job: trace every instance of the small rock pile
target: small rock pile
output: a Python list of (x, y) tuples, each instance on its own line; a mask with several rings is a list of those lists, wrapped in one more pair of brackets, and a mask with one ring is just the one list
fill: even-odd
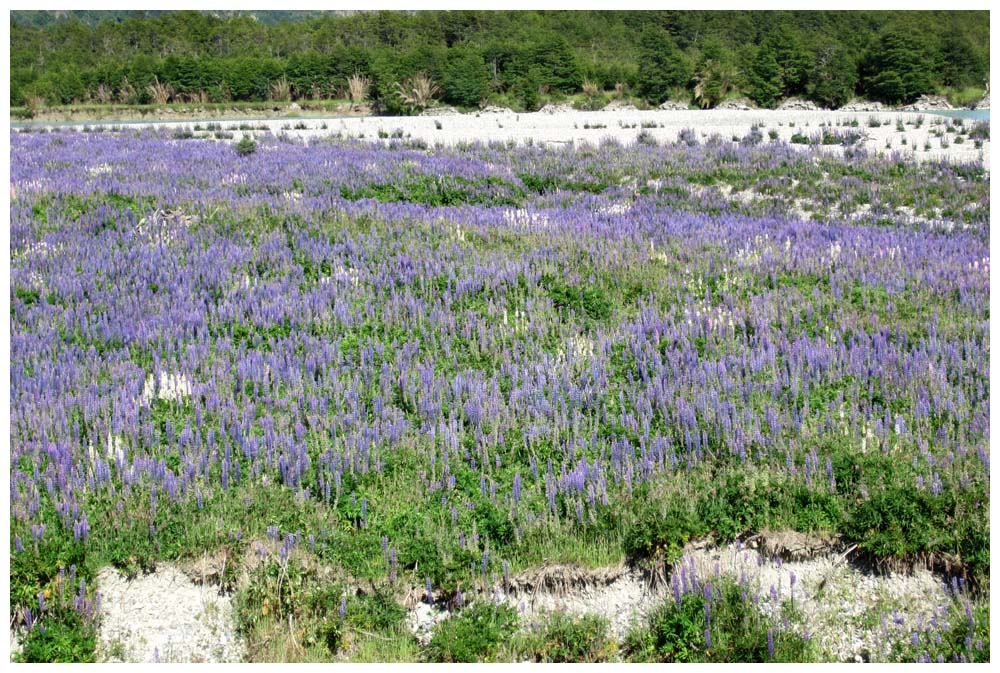
[(486, 107), (481, 110), (481, 114), (503, 114), (507, 115), (511, 114), (515, 114), (514, 110), (504, 107), (491, 105)]
[(852, 101), (838, 109), (838, 111), (847, 112), (878, 112), (887, 111), (888, 109), (885, 105), (880, 102), (865, 101), (855, 100), (857, 101)]
[(914, 103), (900, 107), (899, 109), (905, 111), (945, 110), (955, 109), (944, 96), (936, 95), (928, 95), (926, 94), (919, 97)]
[(607, 112), (636, 111), (639, 109), (629, 102), (617, 99), (610, 102), (601, 110)]
[(442, 107), (432, 107), (424, 110), (419, 114), (422, 116), (453, 116), (462, 114), (458, 110), (451, 106), (444, 106)]
[(776, 109), (782, 111), (811, 111), (820, 109), (814, 102), (799, 98), (793, 97), (783, 101)]
[(539, 111), (541, 113), (552, 114), (572, 112), (574, 111), (572, 106), (568, 103), (561, 103), (557, 105), (549, 103), (542, 107)]
[(689, 108), (688, 104), (678, 101), (671, 100), (667, 100), (658, 107), (659, 110), (668, 111), (683, 111)]
[(739, 98), (725, 101), (719, 104), (715, 109), (720, 110), (752, 110), (758, 107), (751, 101), (745, 98)]

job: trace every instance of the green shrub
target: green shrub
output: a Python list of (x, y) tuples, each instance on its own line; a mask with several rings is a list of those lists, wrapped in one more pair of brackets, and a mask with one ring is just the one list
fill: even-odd
[(877, 560), (896, 560), (909, 561), (930, 557), (937, 560), (947, 557), (953, 565), (956, 560), (974, 581), (980, 582), (989, 577), (989, 521), (975, 512), (988, 504), (988, 498), (985, 485), (974, 482), (964, 489), (944, 488), (936, 495), (930, 485), (918, 488), (901, 480), (897, 480), (874, 492), (855, 507), (843, 525), (843, 533), (846, 538), (858, 543), (859, 549)]
[(691, 539), (710, 532), (703, 519), (696, 516), (694, 511), (684, 503), (674, 499), (661, 508), (650, 502), (638, 513), (634, 521), (629, 524), (623, 535), (623, 550), (628, 558), (635, 559), (655, 557), (670, 566), (680, 558), (683, 548)]
[(426, 652), (426, 659), (431, 662), (455, 662), (470, 663), (490, 661), (500, 645), (514, 633), (517, 623), (517, 615), (512, 607), (485, 603), (476, 603), (438, 625)]
[[(710, 585), (708, 599), (702, 590), (682, 595), (680, 603), (670, 600), (651, 614), (646, 626), (631, 632), (626, 637), (623, 650), (629, 661), (674, 663), (699, 662), (733, 663), (738, 662), (806, 662), (814, 660), (816, 655), (810, 643), (797, 634), (772, 624), (731, 580), (723, 580), (717, 585)], [(710, 603), (710, 610), (706, 610), (706, 601)]]
[(96, 636), (93, 628), (77, 613), (69, 609), (56, 606), (53, 610), (47, 613), (45, 618), (36, 623), (28, 633), (18, 660), (27, 663), (91, 663), (95, 661)]
[(612, 302), (602, 288), (590, 284), (572, 285), (548, 275), (542, 278), (541, 283), (546, 289), (557, 310), (573, 310), (583, 317), (599, 321), (609, 319), (613, 310)]
[(583, 662), (590, 663), (606, 661), (614, 654), (614, 641), (608, 637), (608, 625), (607, 621), (595, 615), (580, 616), (558, 613), (553, 615), (534, 644), (532, 655), (536, 662), (553, 662), (564, 663)]
[(249, 136), (243, 136), (234, 146), (235, 151), (242, 156), (248, 156), (256, 151), (257, 145), (255, 141)]

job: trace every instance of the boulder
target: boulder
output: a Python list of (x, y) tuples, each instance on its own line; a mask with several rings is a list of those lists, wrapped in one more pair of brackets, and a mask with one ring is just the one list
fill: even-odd
[(658, 107), (659, 110), (670, 111), (681, 111), (686, 110), (690, 107), (686, 103), (678, 101), (671, 100), (667, 100)]

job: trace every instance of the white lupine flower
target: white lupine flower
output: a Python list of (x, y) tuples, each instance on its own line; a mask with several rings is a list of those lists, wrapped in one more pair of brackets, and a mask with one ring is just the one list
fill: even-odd
[(158, 377), (148, 376), (145, 382), (141, 400), (148, 405), (156, 399), (162, 399), (170, 401), (179, 401), (192, 394), (193, 387), (189, 379), (182, 374), (170, 374), (166, 372), (160, 372)]

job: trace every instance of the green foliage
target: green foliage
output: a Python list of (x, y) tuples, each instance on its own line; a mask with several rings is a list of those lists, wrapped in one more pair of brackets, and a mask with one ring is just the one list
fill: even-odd
[(653, 500), (640, 493), (637, 500), (643, 505), (624, 532), (622, 547), (627, 557), (637, 559), (654, 557), (659, 561), (665, 562), (669, 567), (680, 558), (684, 546), (694, 538), (706, 534), (710, 530), (703, 519), (698, 518), (692, 507), (677, 496), (661, 507)]
[(910, 102), (922, 93), (931, 91), (931, 63), (921, 42), (910, 33), (899, 30), (889, 30), (882, 34), (865, 54), (860, 65), (861, 85), (864, 92), (873, 99), (891, 103)]
[(763, 47), (758, 52), (752, 67), (749, 80), (751, 88), (750, 93), (752, 100), (763, 107), (774, 108), (782, 92), (782, 74), (773, 50)]
[(611, 317), (614, 308), (610, 299), (605, 291), (597, 285), (585, 283), (575, 285), (567, 283), (552, 276), (544, 276), (541, 281), (541, 285), (545, 287), (556, 308), (561, 311), (573, 311), (582, 317), (598, 321), (606, 320)]
[(965, 490), (946, 489), (935, 495), (930, 484), (918, 489), (896, 477), (882, 488), (872, 484), (869, 498), (859, 503), (845, 523), (843, 529), (844, 536), (859, 543), (859, 548), (876, 559), (887, 560), (946, 559), (959, 564), (977, 582), (987, 581), (989, 569), (989, 533), (987, 524), (970, 515), (988, 502), (983, 485), (974, 484)]
[(650, 25), (642, 34), (639, 40), (638, 73), (637, 81), (639, 94), (653, 104), (660, 104), (668, 98), (674, 88), (687, 86), (692, 73), (687, 58), (677, 47), (675, 42), (665, 30)]
[(781, 96), (796, 96), (806, 93), (807, 85), (812, 67), (812, 55), (804, 46), (799, 34), (789, 29), (785, 25), (781, 25), (769, 34), (762, 44), (760, 51), (773, 56), (778, 69), (778, 83)]
[(441, 87), (444, 101), (456, 105), (467, 107), (477, 107), (489, 92), (489, 78), (485, 62), (479, 53), (470, 49), (459, 50), (454, 49), (449, 51), (447, 64)]
[(554, 613), (541, 631), (533, 640), (530, 655), (536, 662), (553, 663), (592, 663), (608, 661), (614, 654), (614, 641), (608, 637), (609, 626), (606, 620), (596, 615), (579, 616), (561, 613)]
[(541, 84), (541, 79), (537, 68), (531, 68), (526, 75), (521, 78), (516, 84), (515, 91), (518, 95), (526, 112), (533, 112), (538, 110), (540, 106), (539, 91)]
[(372, 183), (354, 188), (343, 184), (339, 190), (342, 197), (351, 201), (370, 198), (383, 202), (409, 202), (432, 206), (481, 205), (491, 206), (518, 205), (522, 202), (525, 193), (519, 187), (500, 178), (492, 176), (483, 180), (472, 180), (459, 176), (413, 175), (405, 179), (382, 183)]
[(67, 608), (58, 607), (48, 612), (28, 633), (23, 643), (23, 648), (17, 660), (26, 663), (93, 663), (95, 659), (96, 636), (93, 626), (85, 622), (79, 614)]
[(573, 93), (579, 90), (583, 80), (582, 73), (576, 55), (563, 35), (550, 35), (528, 47), (523, 56), (525, 69), (537, 74), (541, 85), (565, 94)]
[[(380, 110), (394, 115), (405, 111), (394, 85), (421, 71), (440, 84), (445, 103), (473, 107), (492, 91), (502, 101), (519, 100), (529, 112), (538, 108), (538, 87), (558, 97), (578, 92), (585, 77), (607, 91), (619, 83), (634, 87), (651, 104), (664, 100), (670, 91), (697, 88), (696, 98), (706, 106), (715, 105), (733, 89), (755, 96), (753, 46), (772, 54), (780, 71), (780, 96), (805, 95), (824, 105), (837, 106), (859, 92), (903, 100), (944, 87), (983, 86), (989, 64), (989, 20), (983, 12), (840, 12), (836, 11), (744, 12), (639, 12), (627, 11), (361, 12), (348, 14), (276, 12), (267, 23), (237, 12), (179, 12), (126, 13), (84, 14), (85, 22), (43, 14), (47, 19), (19, 19), (23, 12), (12, 13), (10, 105), (84, 103), (151, 104), (150, 83), (159, 82), (172, 90), (171, 102), (206, 99), (216, 103), (269, 100), (271, 83), (286, 78), (292, 99), (332, 97), (345, 89), (348, 77), (357, 72), (372, 79), (371, 102)], [(890, 33), (921, 38), (920, 69), (910, 68), (910, 49), (884, 37)], [(854, 55), (868, 53), (861, 92)]]
[(389, 632), (401, 626), (406, 616), (406, 609), (397, 601), (388, 588), (380, 587), (371, 592), (360, 596), (354, 597), (347, 601), (346, 618), (350, 625), (361, 629), (379, 632)]
[(722, 539), (727, 540), (769, 528), (789, 528), (803, 532), (829, 532), (837, 529), (843, 518), (842, 508), (836, 496), (820, 488), (811, 488), (776, 472), (738, 468), (726, 471), (718, 476), (696, 504), (700, 524), (707, 527)]
[(235, 151), (240, 155), (246, 157), (255, 152), (257, 148), (256, 142), (249, 136), (243, 136), (234, 146)]
[[(707, 599), (702, 591), (684, 594), (679, 605), (672, 599), (651, 614), (647, 626), (627, 634), (623, 649), (629, 661), (676, 663), (701, 662), (809, 662), (816, 658), (810, 643), (797, 634), (770, 624), (754, 604), (745, 599), (741, 590), (734, 582), (725, 579), (711, 585), (711, 597)], [(768, 638), (769, 629), (773, 640), (773, 654), (769, 653)], [(706, 601), (711, 602), (710, 621), (706, 617)]]
[(453, 662), (470, 663), (490, 661), (502, 643), (506, 641), (515, 631), (517, 624), (517, 615), (513, 608), (505, 605), (500, 606), (482, 602), (477, 602), (448, 619), (439, 623), (425, 653), (426, 661), (442, 663)]

